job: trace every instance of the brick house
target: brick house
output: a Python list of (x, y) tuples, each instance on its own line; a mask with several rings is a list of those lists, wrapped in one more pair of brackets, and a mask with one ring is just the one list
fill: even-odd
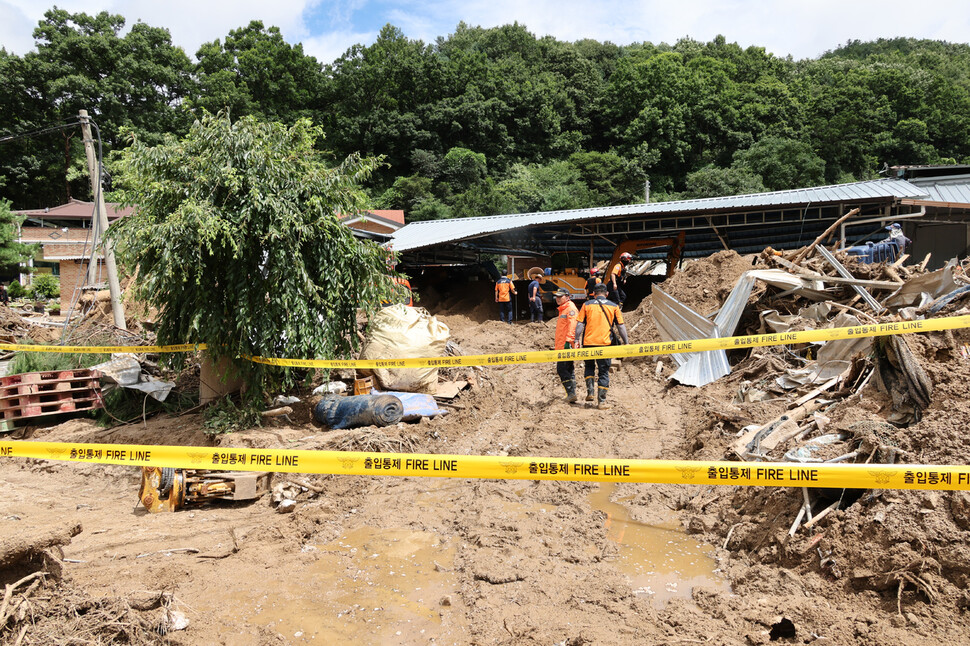
[[(15, 213), (26, 218), (21, 227), (19, 241), (26, 243), (37, 243), (41, 245), (41, 251), (28, 265), (34, 268), (34, 273), (51, 273), (60, 279), (62, 302), (68, 303), (84, 285), (91, 249), (90, 236), (95, 203), (71, 199), (69, 203), (51, 208), (16, 211)], [(360, 237), (380, 240), (389, 238), (390, 234), (404, 226), (404, 210), (371, 210), (350, 218), (342, 218), (347, 226), (359, 233)], [(108, 203), (106, 207), (109, 223), (130, 214), (133, 208), (120, 208), (118, 204)], [(97, 256), (98, 265), (96, 285), (106, 289), (106, 278), (103, 259), (98, 251)], [(25, 286), (30, 284), (32, 273), (20, 273), (19, 281)]]
[[(60, 279), (62, 302), (67, 303), (85, 283), (91, 248), (92, 218), (95, 206), (94, 202), (86, 202), (72, 199), (69, 203), (51, 208), (17, 211), (15, 213), (26, 218), (20, 228), (19, 241), (25, 243), (38, 243), (41, 247), (40, 253), (27, 265), (34, 268), (34, 274), (51, 273)], [(133, 208), (122, 209), (117, 204), (107, 203), (106, 207), (109, 223), (129, 214)], [(98, 264), (96, 284), (107, 283), (103, 259), (98, 252), (96, 257)], [(26, 287), (32, 279), (32, 273), (20, 273), (19, 281)]]

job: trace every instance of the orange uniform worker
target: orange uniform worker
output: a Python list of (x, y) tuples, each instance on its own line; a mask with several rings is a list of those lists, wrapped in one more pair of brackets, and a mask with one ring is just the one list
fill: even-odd
[(501, 276), (495, 285), (495, 301), (500, 305), (500, 321), (512, 324), (513, 309), (512, 296), (517, 295), (514, 285), (509, 276)]
[[(575, 348), (575, 344), (578, 310), (572, 301), (570, 292), (564, 289), (559, 289), (554, 294), (558, 308), (558, 315), (555, 334), (555, 349), (558, 350)], [(563, 360), (556, 363), (557, 373), (566, 392), (568, 403), (575, 403), (578, 398), (575, 388), (575, 372), (573, 360)]]
[[(615, 323), (622, 344), (629, 344), (628, 336), (619, 306), (605, 297), (608, 289), (604, 283), (594, 287), (595, 298), (586, 302), (578, 314), (576, 333), (576, 347), (600, 347), (612, 345), (611, 330)], [(609, 373), (611, 358), (584, 360), (584, 375), (587, 391), (586, 401), (597, 401), (598, 409), (607, 409), (611, 407), (606, 401), (609, 384)], [(598, 391), (594, 394), (594, 388), (598, 384)]]
[(600, 284), (603, 282), (600, 276), (602, 275), (602, 270), (594, 268), (590, 272), (590, 276), (587, 281), (585, 288), (588, 300), (594, 298), (593, 291), (596, 285)]
[(632, 254), (625, 252), (620, 255), (618, 262), (612, 267), (608, 282), (609, 286), (608, 298), (616, 303), (621, 307), (626, 298), (625, 286), (627, 279), (626, 265), (632, 260)]

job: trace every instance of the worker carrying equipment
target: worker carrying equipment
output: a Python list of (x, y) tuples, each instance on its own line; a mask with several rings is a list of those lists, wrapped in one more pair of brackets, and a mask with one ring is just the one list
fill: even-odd
[[(606, 298), (607, 286), (601, 284), (594, 288), (595, 298), (584, 304), (577, 317), (576, 338), (576, 347), (600, 347), (613, 345), (628, 344), (629, 340), (619, 306)], [(595, 400), (599, 409), (606, 409), (612, 407), (606, 401), (610, 381), (609, 374), (611, 358), (584, 360), (584, 375), (587, 391), (586, 401), (591, 402)], [(597, 385), (599, 390), (594, 395), (594, 389)], [(615, 325), (617, 329), (614, 334), (613, 330)]]

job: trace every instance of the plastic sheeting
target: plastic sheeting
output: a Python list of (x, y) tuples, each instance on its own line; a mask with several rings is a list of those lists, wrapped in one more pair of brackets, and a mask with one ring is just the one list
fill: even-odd
[(401, 400), (403, 406), (402, 421), (410, 422), (419, 420), (422, 417), (433, 417), (446, 414), (450, 411), (438, 407), (436, 400), (430, 394), (402, 392), (384, 392), (374, 390), (375, 393), (390, 395), (394, 396)]
[(125, 388), (134, 389), (146, 393), (159, 401), (164, 401), (176, 383), (159, 380), (147, 374), (142, 372), (141, 365), (137, 358), (131, 354), (115, 354), (110, 361), (90, 367), (91, 369), (101, 371), (103, 377)]

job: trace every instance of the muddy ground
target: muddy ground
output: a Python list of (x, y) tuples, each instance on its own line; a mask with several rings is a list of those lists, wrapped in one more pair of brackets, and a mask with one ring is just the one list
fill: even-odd
[[(149, 515), (137, 504), (139, 470), (122, 467), (0, 460), (0, 540), (79, 522), (83, 530), (63, 549), (62, 580), (44, 582), (26, 611), (0, 633), (1, 643), (265, 644), (766, 644), (770, 643), (909, 644), (970, 643), (968, 560), (970, 496), (964, 493), (869, 491), (809, 529), (787, 535), (803, 499), (798, 489), (441, 479), (299, 476), (322, 491), (303, 493), (294, 512), (280, 515), (266, 498), (249, 504), (213, 504), (175, 513)], [(507, 366), (480, 371), (480, 388), (461, 392), (448, 416), (389, 428), (330, 431), (307, 418), (210, 439), (197, 414), (160, 417), (108, 430), (82, 419), (33, 430), (29, 440), (298, 448), (302, 449), (407, 447), (414, 452), (624, 458), (722, 459), (742, 426), (767, 421), (784, 410), (785, 402), (732, 403), (744, 368), (759, 359), (739, 354), (731, 360), (744, 364), (731, 375), (699, 390), (669, 383), (670, 359), (658, 373), (656, 359), (625, 360), (613, 376), (610, 411), (568, 406), (551, 364)], [(935, 383), (934, 400), (919, 422), (905, 429), (883, 424), (890, 401), (872, 385), (826, 411), (835, 429), (875, 421), (882, 440), (901, 448), (908, 461), (932, 464), (964, 463), (967, 458), (970, 366), (961, 351), (970, 333), (960, 331), (913, 338), (912, 349)], [(454, 298), (431, 294), (422, 302), (451, 328), (453, 339), (469, 354), (550, 348), (555, 323), (502, 325), (492, 303), (466, 291)], [(727, 256), (671, 279), (669, 289), (707, 315), (753, 261)], [(633, 342), (656, 340), (647, 300), (625, 315)], [(27, 564), (0, 571), (0, 587), (30, 572)], [(184, 629), (171, 631), (176, 610), (190, 621)]]

